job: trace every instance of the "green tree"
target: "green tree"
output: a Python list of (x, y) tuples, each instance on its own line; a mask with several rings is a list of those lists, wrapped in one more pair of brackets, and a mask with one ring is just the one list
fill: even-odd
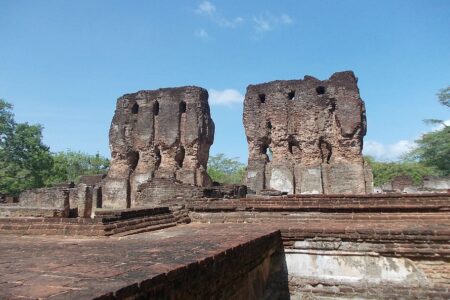
[[(450, 107), (450, 86), (446, 87), (448, 88), (442, 89), (441, 89), (437, 95), (439, 103), (447, 107)], [(424, 122), (428, 124), (441, 124), (445, 126), (447, 126), (446, 125), (443, 120), (437, 119), (425, 119)]]
[(87, 175), (104, 174), (108, 171), (109, 165), (109, 160), (99, 154), (92, 155), (81, 152), (70, 151), (66, 151), (53, 154), (53, 158), (54, 162), (51, 174), (47, 180), (45, 185), (52, 185), (64, 182), (78, 182), (81, 175)]
[[(445, 124), (443, 120), (433, 119), (423, 120), (427, 123), (436, 124), (441, 124), (442, 128), (438, 130), (432, 131), (424, 134), (416, 141), (417, 147), (404, 156), (406, 160), (418, 162), (425, 166), (436, 169), (440, 175), (446, 176), (450, 175), (450, 127)], [(450, 108), (450, 86), (444, 89), (443, 89), (437, 94), (439, 103), (448, 108)]]
[(380, 186), (385, 183), (391, 181), (394, 177), (402, 175), (406, 175), (410, 177), (415, 184), (420, 184), (425, 176), (432, 175), (437, 175), (440, 173), (435, 168), (426, 166), (421, 163), (416, 162), (412, 161), (388, 162), (380, 162), (376, 161), (373, 157), (369, 156), (365, 156), (366, 162), (371, 166), (374, 179), (374, 186)]
[(0, 193), (3, 194), (17, 195), (22, 191), (29, 188), (35, 188), (43, 186), (46, 178), (49, 176), (53, 165), (53, 160), (47, 146), (42, 143), (42, 126), (38, 125), (31, 125), (27, 123), (16, 123), (12, 111), (13, 106), (0, 98)]
[(433, 131), (422, 135), (420, 139), (416, 140), (417, 147), (407, 154), (405, 158), (411, 161), (416, 161), (428, 167), (436, 169), (440, 175), (446, 176), (450, 175), (450, 126), (445, 126), (441, 130)]
[(220, 153), (209, 157), (208, 166), (208, 173), (213, 180), (222, 184), (243, 184), (245, 180), (246, 167), (245, 164), (241, 163), (234, 158), (227, 158), (224, 154)]

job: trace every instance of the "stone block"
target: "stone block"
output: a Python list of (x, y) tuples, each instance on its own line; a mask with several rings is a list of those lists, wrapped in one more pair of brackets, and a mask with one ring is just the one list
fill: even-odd
[(265, 189), (265, 162), (263, 162), (256, 160), (249, 160), (249, 163), (247, 168), (246, 181), (248, 189), (248, 193), (252, 194), (253, 193), (258, 193), (263, 189)]
[(322, 171), (321, 166), (309, 166), (295, 165), (294, 169), (295, 171), (296, 189), (296, 193), (301, 194), (323, 194), (322, 175)]
[(18, 206), (25, 207), (39, 207), (46, 208), (65, 209), (69, 210), (69, 191), (67, 188), (57, 187), (53, 187), (51, 188), (43, 188), (27, 190), (21, 193), (19, 197), (19, 201)]
[(365, 194), (366, 192), (365, 171), (363, 165), (359, 163), (334, 163), (330, 164), (322, 164), (323, 183), (324, 189), (326, 194)]
[(282, 192), (286, 192), (293, 195), (295, 184), (294, 177), (294, 173), (292, 167), (284, 165), (267, 164), (265, 171), (266, 184), (268, 182), (269, 185), (268, 188), (277, 190)]

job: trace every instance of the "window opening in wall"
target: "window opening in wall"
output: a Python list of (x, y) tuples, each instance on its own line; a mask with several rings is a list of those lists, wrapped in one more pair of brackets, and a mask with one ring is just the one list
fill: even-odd
[(160, 165), (161, 161), (161, 154), (158, 146), (156, 146), (154, 151), (155, 155), (155, 160), (156, 158), (155, 165), (156, 169), (158, 169)]
[(185, 150), (183, 146), (180, 146), (179, 150), (178, 148), (176, 154), (175, 159), (179, 168), (181, 168), (183, 167), (183, 163), (185, 158)]
[(332, 150), (331, 146), (328, 142), (321, 139), (320, 138), (319, 146), (321, 154), (322, 162), (323, 163), (329, 163), (332, 155)]
[(185, 113), (186, 111), (186, 102), (182, 101), (181, 100), (179, 109), (180, 113)]
[(288, 94), (288, 98), (289, 100), (293, 100), (295, 96), (295, 91), (290, 91)]
[(266, 127), (269, 129), (272, 129), (272, 126), (271, 121), (269, 121), (266, 123)]
[(297, 142), (293, 136), (289, 136), (288, 139), (288, 149), (291, 154), (293, 154), (294, 150), (294, 147), (299, 147), (299, 143)]
[(153, 105), (153, 113), (156, 117), (159, 113), (160, 107), (159, 108), (159, 103), (160, 102), (156, 101), (155, 102)]
[(264, 94), (259, 94), (258, 96), (261, 103), (265, 103), (266, 99), (266, 95)]
[(334, 112), (336, 109), (336, 99), (330, 99), (329, 111), (332, 112)]
[(129, 162), (131, 170), (135, 170), (139, 161), (139, 152), (137, 151), (132, 151), (129, 155)]
[(139, 105), (137, 103), (133, 103), (135, 104), (133, 105), (131, 110), (132, 114), (137, 114), (139, 111)]
[(323, 86), (318, 86), (316, 89), (317, 94), (321, 95), (325, 93), (325, 87)]
[(271, 149), (268, 145), (263, 145), (261, 151), (261, 153), (266, 155), (267, 159), (268, 162), (272, 161), (273, 155), (273, 153)]

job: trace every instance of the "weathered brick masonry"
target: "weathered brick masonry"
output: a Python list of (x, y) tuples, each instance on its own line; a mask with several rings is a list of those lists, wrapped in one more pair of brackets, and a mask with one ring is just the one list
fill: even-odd
[[(281, 292), (280, 283), (276, 285), (277, 289), (270, 289), (272, 277), (276, 270), (281, 268), (280, 263), (272, 259), (273, 254), (280, 251), (281, 243), (279, 233), (275, 230), (259, 229), (252, 226), (232, 225), (202, 225), (196, 224), (172, 228), (157, 232), (135, 235), (118, 239), (114, 237), (106, 239), (91, 238), (77, 239), (60, 239), (56, 237), (19, 239), (13, 236), (3, 236), (0, 245), (0, 298), (103, 299), (261, 299), (276, 299)], [(288, 292), (285, 280), (284, 293)], [(22, 250), (28, 254), (23, 256)]]
[(185, 220), (183, 215), (179, 213), (176, 215), (166, 207), (159, 207), (134, 210), (97, 210), (95, 218), (72, 218), (50, 217), (40, 217), (0, 218), (0, 232), (4, 234), (35, 235), (64, 235), (75, 236), (79, 235), (94, 236), (128, 235), (143, 232), (151, 231), (174, 226), (180, 221), (184, 222)]
[[(103, 185), (103, 208), (127, 208), (142, 205), (142, 198), (136, 202), (136, 193), (142, 183), (150, 182), (156, 178), (160, 178), (172, 180), (192, 186), (211, 186), (212, 182), (206, 170), (210, 147), (214, 139), (214, 124), (210, 116), (207, 90), (193, 86), (143, 91), (122, 96), (118, 99), (115, 113), (112, 121), (109, 135), (112, 161), (110, 169)], [(157, 199), (147, 198), (144, 204), (157, 204)]]
[(282, 80), (248, 86), (244, 102), (244, 114), (243, 118), (249, 149), (247, 176), (247, 183), (249, 190), (258, 193), (263, 189), (271, 188), (289, 193), (363, 194), (372, 192), (372, 176), (370, 168), (365, 164), (362, 155), (363, 138), (366, 133), (366, 119), (364, 103), (360, 97), (356, 78), (352, 71), (334, 73), (328, 80), (321, 81), (311, 76), (305, 76), (303, 80)]
[(445, 299), (449, 297), (450, 275), (450, 194), (425, 194), (418, 195), (392, 194), (388, 195), (300, 195), (277, 197), (257, 197), (235, 200), (213, 199), (207, 202), (191, 201), (188, 205), (192, 221), (211, 224), (222, 223), (250, 223), (257, 227), (267, 227), (280, 229), (284, 246), (289, 279), (289, 288), (292, 296), (302, 297), (310, 294), (319, 297), (355, 297), (385, 299), (401, 298), (412, 299), (422, 298)]

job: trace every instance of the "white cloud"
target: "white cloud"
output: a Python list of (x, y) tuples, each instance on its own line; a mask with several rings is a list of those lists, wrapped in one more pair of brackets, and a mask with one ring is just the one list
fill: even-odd
[(205, 16), (209, 18), (215, 23), (222, 27), (227, 28), (235, 28), (239, 26), (244, 20), (244, 18), (240, 17), (228, 18), (219, 13), (214, 5), (208, 1), (203, 1), (203, 2), (199, 4), (195, 11), (199, 14)]
[(234, 89), (230, 89), (220, 90), (210, 89), (209, 92), (209, 97), (211, 105), (221, 105), (230, 106), (234, 104), (242, 103), (244, 98), (244, 96), (238, 91)]
[(446, 126), (450, 126), (450, 120), (446, 120), (442, 122), (444, 123), (443, 124), (439, 124), (434, 127), (431, 131), (435, 131), (442, 130), (444, 128), (444, 124)]
[(267, 18), (260, 16), (262, 17), (255, 17), (253, 18), (254, 26), (255, 30), (259, 33), (260, 33), (272, 30), (272, 26), (270, 22)]
[(200, 3), (196, 10), (197, 13), (202, 14), (211, 15), (216, 11), (216, 7), (208, 1), (202, 1), (204, 2)]
[(255, 31), (259, 34), (273, 30), (276, 27), (280, 25), (289, 25), (293, 23), (293, 19), (287, 14), (285, 13), (280, 14), (282, 15), (274, 15), (269, 13), (265, 13), (258, 16), (253, 17), (253, 23)]
[(293, 22), (292, 18), (288, 15), (286, 14), (282, 14), (280, 17), (280, 21), (284, 24), (292, 24)]
[(370, 141), (365, 141), (363, 151), (364, 155), (369, 155), (374, 157), (375, 159), (383, 161), (391, 161), (400, 159), (402, 155), (413, 149), (416, 145), (415, 143), (407, 140), (401, 140), (395, 143), (391, 144), (384, 144), (374, 141), (368, 140)]
[[(384, 144), (373, 140), (369, 140), (364, 142), (363, 154), (372, 156), (378, 160), (383, 161), (394, 161), (399, 159), (405, 154), (416, 147), (417, 145), (414, 141), (402, 140), (392, 144)], [(446, 126), (450, 126), (450, 120), (446, 120), (441, 124), (437, 125), (429, 131), (420, 133), (422, 135), (431, 132), (440, 130), (444, 128), (444, 124)], [(416, 138), (419, 139), (420, 135)]]
[(218, 17), (216, 20), (216, 21), (220, 26), (228, 28), (235, 28), (241, 24), (244, 20), (242, 17), (237, 17), (230, 20), (222, 17)]
[(195, 36), (199, 38), (208, 38), (209, 36), (208, 32), (205, 29), (201, 28), (203, 29), (196, 30), (194, 33)]

